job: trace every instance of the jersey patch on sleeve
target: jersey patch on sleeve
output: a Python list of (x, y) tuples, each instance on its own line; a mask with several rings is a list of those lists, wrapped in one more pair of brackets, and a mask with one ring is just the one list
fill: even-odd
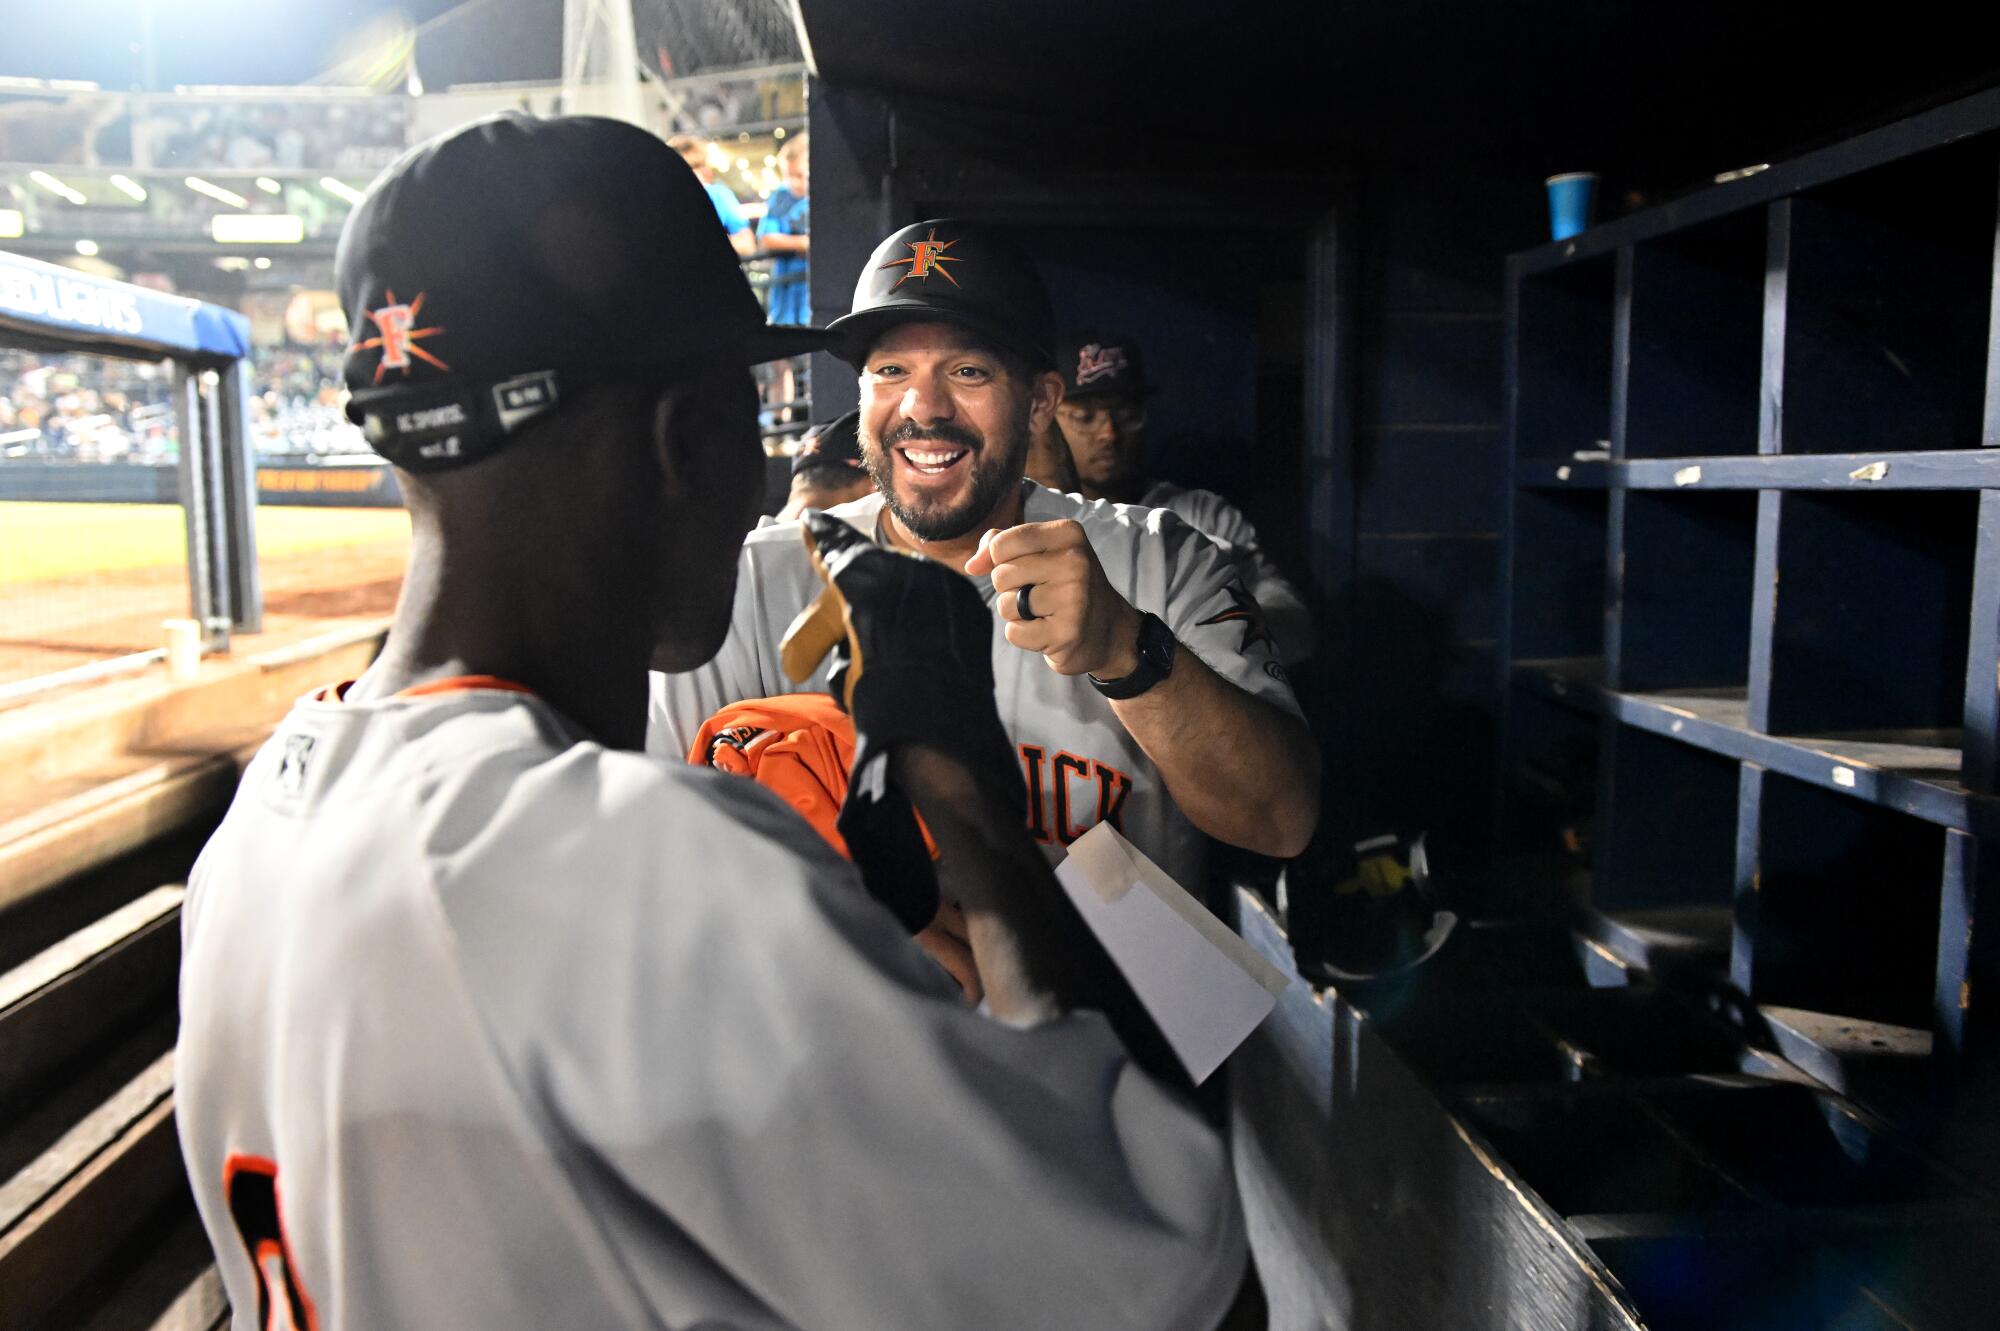
[(1199, 626), (1215, 626), (1236, 623), (1242, 624), (1244, 635), (1238, 651), (1247, 656), (1255, 645), (1262, 643), (1271, 655), (1277, 655), (1277, 642), (1269, 631), (1261, 608), (1239, 578), (1232, 578), (1225, 586), (1224, 590), (1231, 603), (1229, 607), (1208, 618), (1198, 621)]

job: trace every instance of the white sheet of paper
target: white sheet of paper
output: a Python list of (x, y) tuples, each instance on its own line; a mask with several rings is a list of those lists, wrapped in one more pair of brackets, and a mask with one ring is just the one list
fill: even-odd
[(1132, 845), (1109, 822), (1100, 822), (1070, 846), (1068, 857), (1055, 869), (1057, 878), (1198, 1085), (1203, 1082), (1272, 1010), (1288, 979)]

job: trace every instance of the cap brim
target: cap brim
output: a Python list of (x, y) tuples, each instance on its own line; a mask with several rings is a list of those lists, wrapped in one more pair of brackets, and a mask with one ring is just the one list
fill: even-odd
[(1078, 400), (1101, 396), (1152, 397), (1159, 392), (1158, 386), (1148, 382), (1142, 381), (1135, 384), (1105, 387), (1091, 386), (1071, 390), (1065, 383), (1064, 400)]
[(834, 338), (828, 348), (831, 353), (859, 370), (878, 337), (895, 325), (913, 322), (945, 322), (965, 327), (1027, 358), (1039, 369), (1054, 369), (1051, 352), (996, 321), (953, 308), (913, 301), (908, 303), (888, 302), (832, 320), (825, 331)]
[(831, 330), (804, 326), (767, 324), (746, 334), (743, 343), (747, 364), (757, 364), (789, 358), (831, 348), (837, 337)]

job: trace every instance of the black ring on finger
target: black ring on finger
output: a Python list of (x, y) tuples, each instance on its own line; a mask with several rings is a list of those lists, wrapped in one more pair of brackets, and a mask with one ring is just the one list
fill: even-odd
[(1023, 621), (1033, 620), (1040, 617), (1033, 612), (1030, 594), (1033, 588), (1033, 584), (1024, 584), (1017, 589), (1015, 595), (1015, 609), (1017, 618)]

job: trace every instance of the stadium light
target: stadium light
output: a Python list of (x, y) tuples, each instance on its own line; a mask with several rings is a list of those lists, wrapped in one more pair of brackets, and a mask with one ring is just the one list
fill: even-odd
[(351, 205), (359, 205), (365, 195), (350, 186), (330, 176), (320, 178), (319, 183), (322, 189)]
[(100, 251), (100, 247), (95, 241), (87, 239), (80, 239), (75, 242), (75, 249), (78, 254), (84, 257), (96, 257)]
[(278, 181), (268, 176), (258, 176), (255, 182), (258, 188), (271, 195), (279, 195), (282, 191), (282, 187)]
[(250, 244), (298, 244), (304, 239), (304, 223), (300, 217), (289, 214), (238, 214), (216, 214), (210, 221), (211, 236), (218, 243), (231, 245)]
[(47, 172), (40, 170), (30, 171), (30, 180), (75, 205), (84, 205), (87, 201), (84, 195)]
[(238, 209), (248, 209), (248, 200), (243, 196), (195, 176), (185, 177), (184, 183), (190, 189)]
[(23, 212), (17, 209), (0, 209), (0, 239), (11, 239), (23, 236), (25, 231), (25, 218)]
[(136, 202), (142, 202), (148, 197), (146, 189), (128, 176), (121, 174), (113, 174), (109, 179), (113, 186)]

